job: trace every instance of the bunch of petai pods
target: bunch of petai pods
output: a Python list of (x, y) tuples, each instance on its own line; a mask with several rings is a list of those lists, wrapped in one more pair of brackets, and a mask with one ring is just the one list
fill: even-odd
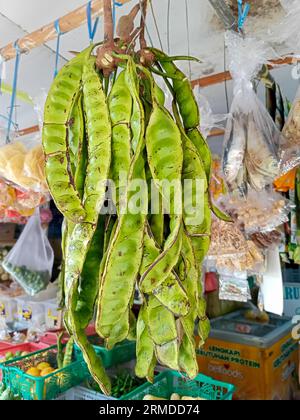
[[(66, 328), (82, 351), (91, 373), (105, 394), (110, 394), (110, 382), (101, 362), (85, 335), (85, 329), (95, 316), (97, 333), (104, 339), (108, 350), (124, 340), (136, 340), (136, 376), (153, 381), (154, 370), (157, 363), (185, 373), (192, 379), (197, 375), (195, 328), (197, 324), (201, 347), (209, 335), (209, 322), (206, 316), (206, 307), (201, 284), (201, 265), (209, 247), (212, 209), (219, 218), (227, 219), (210, 201), (209, 190), (211, 159), (209, 148), (199, 132), (199, 111), (189, 81), (169, 57), (159, 50), (151, 49), (157, 66), (174, 98), (172, 115), (164, 106), (164, 94), (155, 82), (152, 70), (143, 66), (132, 57), (124, 56), (114, 78), (108, 80), (96, 67), (92, 46), (78, 55), (62, 68), (50, 89), (45, 108), (43, 134), (47, 181), (54, 201), (64, 216), (62, 247), (63, 251), (62, 283)], [(153, 181), (161, 199), (158, 213), (152, 214), (148, 188), (140, 190), (141, 205), (138, 211), (130, 211), (129, 206), (135, 192), (130, 186), (135, 179), (144, 180), (148, 184)], [(183, 195), (183, 186), (186, 179), (201, 180), (203, 186), (200, 199), (198, 224), (191, 223), (186, 209), (193, 208), (197, 191), (193, 185), (185, 196), (185, 205), (177, 206)], [(101, 211), (107, 199), (107, 179), (112, 180), (121, 199), (114, 202), (115, 214), (107, 214)], [(161, 183), (165, 180), (176, 183), (169, 197), (170, 205), (167, 214), (164, 208), (164, 190)], [(137, 319), (132, 311), (136, 287), (140, 291), (143, 301)], [(126, 183), (119, 176), (120, 172), (125, 175)]]

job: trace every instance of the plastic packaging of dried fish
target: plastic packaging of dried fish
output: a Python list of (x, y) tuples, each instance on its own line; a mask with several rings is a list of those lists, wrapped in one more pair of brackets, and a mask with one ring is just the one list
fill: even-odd
[(230, 191), (237, 190), (246, 195), (249, 187), (257, 191), (263, 191), (278, 176), (280, 159), (279, 152), (281, 141), (281, 134), (265, 107), (254, 91), (252, 81), (271, 55), (270, 49), (263, 42), (253, 38), (247, 38), (229, 31), (226, 35), (226, 44), (228, 48), (229, 62), (229, 67), (234, 83), (234, 96), (225, 133), (223, 157), (223, 172)]

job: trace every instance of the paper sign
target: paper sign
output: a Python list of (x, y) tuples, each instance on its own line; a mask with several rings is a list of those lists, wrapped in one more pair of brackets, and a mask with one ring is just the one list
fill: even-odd
[(284, 307), (283, 294), (283, 286), (281, 265), (280, 262), (279, 250), (277, 247), (268, 251), (267, 258), (267, 270), (263, 277), (263, 282), (261, 286), (261, 291), (263, 295), (264, 307), (267, 312), (273, 313), (282, 316)]

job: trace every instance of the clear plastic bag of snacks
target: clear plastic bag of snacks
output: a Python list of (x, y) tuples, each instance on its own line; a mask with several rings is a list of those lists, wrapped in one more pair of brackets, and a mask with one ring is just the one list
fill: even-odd
[(280, 194), (274, 191), (257, 192), (253, 190), (249, 190), (246, 197), (242, 197), (238, 194), (229, 196), (225, 196), (219, 200), (220, 207), (226, 211), (236, 222), (242, 231), (243, 230), (248, 235), (259, 232), (263, 233), (273, 231), (275, 228), (288, 221), (289, 214), (294, 206), (292, 202), (286, 199)]
[(47, 193), (48, 189), (46, 181), (44, 168), (45, 164), (44, 157), (40, 136), (37, 136), (31, 140), (26, 140), (26, 144), (19, 139), (7, 144), (3, 143), (0, 146), (0, 176), (4, 179), (18, 186), (25, 191), (31, 191)]
[(287, 120), (283, 129), (284, 140), (282, 144), (281, 151), (281, 166), (280, 170), (281, 174), (285, 174), (290, 171), (294, 168), (300, 165), (300, 87), (298, 90), (291, 109)]
[(247, 273), (245, 272), (239, 273), (237, 272), (230, 275), (220, 274), (219, 279), (219, 300), (226, 300), (240, 302), (246, 302), (251, 299), (251, 295), (249, 285), (247, 278)]
[(226, 37), (229, 59), (229, 69), (232, 75), (234, 84), (234, 96), (225, 132), (223, 158), (223, 172), (230, 191), (240, 190), (245, 195), (249, 186), (257, 191), (262, 191), (266, 186), (271, 184), (278, 175), (280, 158), (279, 149), (281, 142), (281, 134), (275, 124), (267, 110), (254, 91), (252, 81), (261, 69), (262, 65), (266, 63), (271, 55), (270, 49), (265, 43), (254, 38), (244, 37), (233, 32), (227, 32)]
[(245, 255), (247, 252), (247, 242), (243, 234), (240, 230), (236, 224), (232, 223), (225, 222), (221, 220), (213, 219), (211, 231), (212, 231), (211, 238), (211, 242), (210, 247), (207, 258), (212, 259), (219, 257), (229, 258), (231, 257), (235, 258), (239, 256)]
[(30, 219), (17, 242), (2, 264), (4, 268), (23, 288), (31, 296), (35, 295), (47, 287), (51, 278), (54, 258), (54, 253), (44, 230), (41, 225), (39, 209), (36, 209), (34, 214)]

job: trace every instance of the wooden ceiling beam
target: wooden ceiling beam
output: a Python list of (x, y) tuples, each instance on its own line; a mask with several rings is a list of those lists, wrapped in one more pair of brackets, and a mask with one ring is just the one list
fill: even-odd
[[(54, 26), (54, 22), (52, 22), (18, 40), (18, 44), (22, 52), (25, 53), (50, 41), (57, 38), (57, 34)], [(63, 33), (69, 32), (83, 25), (87, 21), (86, 8), (86, 4), (69, 13), (59, 19), (60, 28)], [(16, 55), (16, 51), (14, 47), (14, 43), (13, 42), (0, 49), (0, 55), (7, 61), (13, 59)], [(103, 0), (92, 0), (91, 6), (93, 17), (103, 15)], [(124, 4), (129, 2), (132, 0), (118, 0), (118, 2)]]
[(17, 135), (20, 136), (24, 136), (38, 132), (40, 129), (38, 125), (34, 125), (36, 126), (33, 126), (23, 129), (17, 131)]

